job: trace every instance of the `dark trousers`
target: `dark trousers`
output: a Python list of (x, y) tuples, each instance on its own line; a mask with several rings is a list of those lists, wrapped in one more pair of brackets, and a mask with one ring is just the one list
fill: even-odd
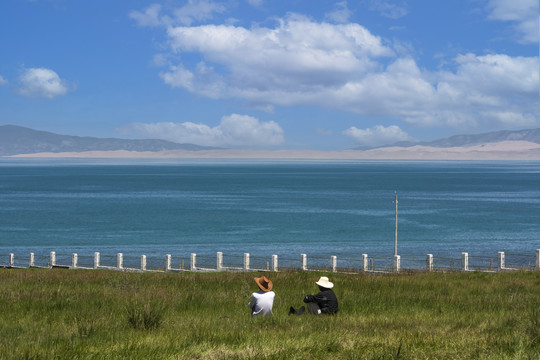
[(321, 314), (321, 310), (318, 304), (313, 302), (310, 302), (306, 304), (308, 309), (308, 313), (316, 315), (320, 315)]

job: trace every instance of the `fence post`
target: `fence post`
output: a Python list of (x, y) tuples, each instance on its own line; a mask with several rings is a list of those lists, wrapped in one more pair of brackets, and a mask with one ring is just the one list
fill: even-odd
[(123, 269), (123, 254), (121, 253), (117, 253), (117, 268), (119, 269)]
[(9, 267), (14, 267), (14, 255), (15, 254), (11, 253), (9, 255)]
[(77, 253), (73, 253), (72, 256), (72, 268), (75, 269), (77, 268), (78, 264), (78, 255)]
[(33, 267), (35, 266), (34, 253), (30, 253), (29, 260), (29, 267)]
[(55, 266), (56, 264), (56, 253), (53, 251), (51, 251), (50, 254), (50, 266), (51, 268)]
[(245, 270), (249, 270), (250, 268), (250, 254), (248, 253), (244, 253), (243, 262), (243, 269)]
[(94, 252), (94, 269), (97, 269), (100, 265), (100, 253), (98, 252)]
[(394, 270), (395, 272), (399, 272), (400, 270), (400, 255), (394, 255)]
[(140, 262), (140, 267), (141, 271), (146, 271), (147, 262), (146, 255), (141, 255)]
[(196, 271), (196, 253), (191, 253), (190, 262), (190, 270), (192, 271)]
[(272, 270), (276, 272), (278, 271), (278, 255), (272, 255)]
[(171, 254), (166, 254), (165, 268), (165, 272), (167, 272), (171, 270)]
[(301, 265), (301, 270), (306, 271), (307, 269), (307, 256), (306, 254), (302, 254), (300, 255)]
[(362, 254), (361, 257), (362, 270), (363, 272), (367, 272), (368, 270), (368, 255), (366, 254)]
[(331, 256), (331, 260), (332, 272), (337, 272), (337, 256)]
[(536, 267), (535, 265), (536, 270), (540, 270), (540, 249), (537, 249), (536, 252)]
[(223, 253), (221, 252), (217, 252), (217, 263), (216, 270), (218, 271), (222, 271), (223, 269)]
[(469, 267), (468, 254), (467, 252), (462, 252), (461, 260), (462, 266), (462, 271), (469, 271)]
[(431, 254), (427, 254), (426, 257), (426, 270), (430, 272), (434, 271), (433, 270), (433, 255)]
[(505, 269), (505, 253), (500, 251), (498, 253), (498, 270), (500, 271)]

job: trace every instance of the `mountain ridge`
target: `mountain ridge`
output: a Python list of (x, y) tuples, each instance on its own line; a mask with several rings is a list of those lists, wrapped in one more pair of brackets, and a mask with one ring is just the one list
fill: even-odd
[[(227, 149), (189, 144), (181, 144), (159, 139), (128, 139), (85, 137), (66, 135), (61, 135), (50, 132), (37, 130), (14, 125), (0, 125), (0, 156), (12, 156), (30, 154), (48, 153), (52, 154), (67, 153), (112, 152), (122, 151), (136, 153), (149, 152), (153, 153), (182, 150), (192, 152), (200, 152), (205, 150), (218, 151), (223, 151)], [(531, 143), (540, 144), (540, 128), (512, 131), (506, 130), (473, 135), (458, 135), (427, 142), (399, 142), (389, 145), (368, 148), (364, 147), (355, 148), (350, 150), (383, 150), (393, 148), (409, 149), (420, 146), (443, 149), (447, 148), (468, 147), (511, 141), (515, 142), (522, 141)]]
[(15, 125), (0, 125), (0, 156), (7, 156), (48, 152), (52, 153), (69, 152), (102, 151), (114, 151), (119, 150), (140, 151), (190, 150), (190, 151), (218, 149), (214, 147), (209, 147), (190, 144), (181, 144), (159, 139), (129, 139), (107, 138), (85, 137), (66, 135), (62, 135), (50, 132), (31, 129)]
[[(427, 146), (439, 148), (443, 148), (469, 146), (507, 141), (525, 141), (540, 144), (540, 128), (517, 130), (516, 131), (506, 130), (470, 135), (457, 135), (432, 141), (423, 142), (403, 141), (394, 143), (390, 145), (386, 145), (368, 148), (370, 149), (377, 149), (391, 147), (400, 147)], [(354, 150), (366, 150), (367, 148), (363, 147), (359, 147)]]

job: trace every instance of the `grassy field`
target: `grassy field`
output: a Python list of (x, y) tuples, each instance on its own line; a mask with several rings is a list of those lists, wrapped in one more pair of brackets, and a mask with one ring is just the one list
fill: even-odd
[[(0, 359), (338, 359), (540, 359), (540, 272), (484, 273), (415, 273), (394, 275), (332, 274), (293, 271), (267, 274), (273, 281), (276, 294), (273, 317), (251, 318), (247, 305), (251, 292), (258, 290), (252, 278), (259, 273), (127, 273), (99, 270), (30, 269), (2, 270), (0, 274)], [(289, 305), (300, 306), (304, 294), (317, 292), (315, 283), (321, 275), (328, 275), (335, 284), (335, 291), (340, 302), (340, 313), (336, 316), (288, 316)]]

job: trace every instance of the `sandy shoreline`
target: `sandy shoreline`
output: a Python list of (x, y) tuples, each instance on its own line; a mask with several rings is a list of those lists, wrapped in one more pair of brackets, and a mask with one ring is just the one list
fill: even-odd
[(9, 157), (24, 158), (118, 158), (133, 159), (137, 158), (148, 159), (263, 159), (291, 159), (352, 160), (356, 159), (361, 160), (458, 160), (540, 160), (540, 144), (524, 141), (505, 141), (501, 142), (462, 147), (439, 148), (426, 146), (400, 147), (390, 147), (368, 150), (319, 151), (315, 150), (246, 150), (239, 149), (217, 150), (203, 150), (197, 151), (179, 150), (151, 152), (141, 152), (121, 150), (111, 151), (91, 151), (81, 152), (41, 153), (14, 155)]

